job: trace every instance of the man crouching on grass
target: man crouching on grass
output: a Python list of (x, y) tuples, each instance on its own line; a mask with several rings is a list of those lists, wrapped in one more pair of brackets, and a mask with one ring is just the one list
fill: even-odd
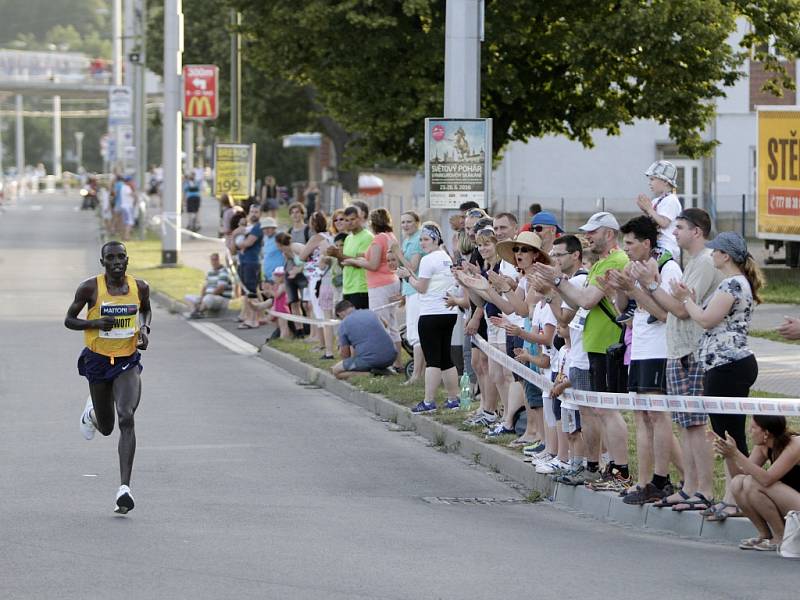
[(387, 370), (393, 363), (397, 354), (396, 348), (384, 326), (375, 314), (368, 310), (356, 310), (350, 301), (344, 300), (335, 305), (335, 314), (341, 321), (338, 334), (340, 353), (343, 360), (331, 367), (332, 373), (339, 379), (346, 379), (353, 376)]

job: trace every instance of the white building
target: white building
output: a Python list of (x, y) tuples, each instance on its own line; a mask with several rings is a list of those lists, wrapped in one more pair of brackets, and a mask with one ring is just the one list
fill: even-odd
[[(621, 213), (636, 213), (635, 199), (639, 193), (649, 193), (644, 172), (651, 162), (663, 158), (670, 160), (678, 167), (679, 194), (685, 206), (701, 207), (716, 215), (718, 229), (740, 228), (743, 197), (748, 215), (748, 231), (752, 231), (755, 187), (756, 105), (773, 104), (796, 105), (795, 91), (786, 91), (781, 99), (759, 91), (766, 77), (760, 63), (748, 61), (741, 67), (746, 74), (734, 86), (724, 89), (726, 96), (717, 100), (717, 115), (704, 135), (705, 139), (717, 139), (720, 143), (710, 157), (691, 159), (679, 154), (667, 127), (652, 121), (639, 121), (632, 125), (623, 127), (619, 136), (608, 136), (600, 130), (594, 136), (595, 147), (588, 149), (563, 137), (549, 136), (510, 144), (494, 175), (495, 208), (522, 213), (535, 201), (558, 215), (563, 204), (566, 213), (578, 220), (584, 215), (603, 208)], [(729, 43), (737, 47), (745, 29), (741, 26), (739, 31), (729, 37)], [(797, 63), (786, 63), (787, 72), (794, 78)]]

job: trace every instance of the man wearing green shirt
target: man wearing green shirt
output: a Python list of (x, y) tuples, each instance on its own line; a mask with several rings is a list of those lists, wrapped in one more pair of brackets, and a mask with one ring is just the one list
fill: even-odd
[[(583, 288), (573, 285), (554, 268), (540, 264), (534, 265), (539, 276), (560, 294), (561, 298), (578, 311), (576, 318), (585, 317), (582, 343), (589, 357), (592, 391), (609, 391), (606, 364), (606, 349), (621, 340), (622, 330), (615, 320), (616, 311), (602, 287), (606, 273), (610, 270), (623, 270), (628, 262), (628, 256), (618, 246), (617, 238), (620, 227), (615, 217), (607, 212), (598, 212), (591, 216), (585, 225), (579, 228), (584, 234), (588, 242), (588, 249), (599, 258), (591, 269)], [(598, 482), (594, 485), (607, 484), (618, 490), (626, 488), (631, 482), (628, 466), (628, 427), (619, 411), (610, 409), (593, 409), (581, 408), (584, 440), (586, 444), (588, 479), (597, 479), (601, 435), (605, 440), (612, 460), (606, 472), (609, 482)]]
[[(373, 234), (364, 228), (361, 216), (357, 207), (349, 206), (345, 211), (346, 221), (349, 233), (344, 242), (342, 253), (342, 258), (355, 257), (364, 257), (373, 239)], [(358, 267), (347, 265), (343, 267), (343, 300), (347, 300), (357, 309), (369, 309), (368, 290), (365, 269)]]

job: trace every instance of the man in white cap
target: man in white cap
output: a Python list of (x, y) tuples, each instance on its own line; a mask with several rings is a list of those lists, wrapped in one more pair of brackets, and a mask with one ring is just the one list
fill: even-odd
[[(630, 260), (618, 245), (619, 223), (613, 215), (607, 212), (599, 212), (592, 215), (585, 225), (579, 228), (584, 234), (588, 242), (588, 249), (598, 257), (582, 287), (575, 286), (556, 268), (540, 264), (535, 265), (538, 289), (556, 289), (564, 301), (577, 310), (575, 319), (583, 322), (583, 346), (589, 357), (592, 391), (619, 391), (608, 389), (606, 350), (623, 338), (624, 328), (616, 322), (616, 308), (606, 296), (604, 283), (608, 270), (623, 270)], [(607, 409), (582, 409), (583, 433), (587, 454), (587, 468), (584, 477), (596, 489), (603, 489), (621, 491), (629, 486), (631, 481), (628, 465), (628, 427), (619, 411)], [(599, 481), (600, 437), (604, 437), (611, 460), (604, 474), (605, 481)]]

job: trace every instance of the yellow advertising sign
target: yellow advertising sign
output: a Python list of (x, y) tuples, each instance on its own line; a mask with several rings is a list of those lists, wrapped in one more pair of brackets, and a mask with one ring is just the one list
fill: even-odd
[(758, 110), (757, 190), (757, 201), (756, 230), (759, 238), (795, 239), (800, 241), (800, 110), (791, 110), (781, 106), (781, 110)]
[(214, 148), (215, 162), (215, 197), (220, 198), (223, 194), (227, 194), (237, 202), (255, 194), (255, 144), (216, 144)]

